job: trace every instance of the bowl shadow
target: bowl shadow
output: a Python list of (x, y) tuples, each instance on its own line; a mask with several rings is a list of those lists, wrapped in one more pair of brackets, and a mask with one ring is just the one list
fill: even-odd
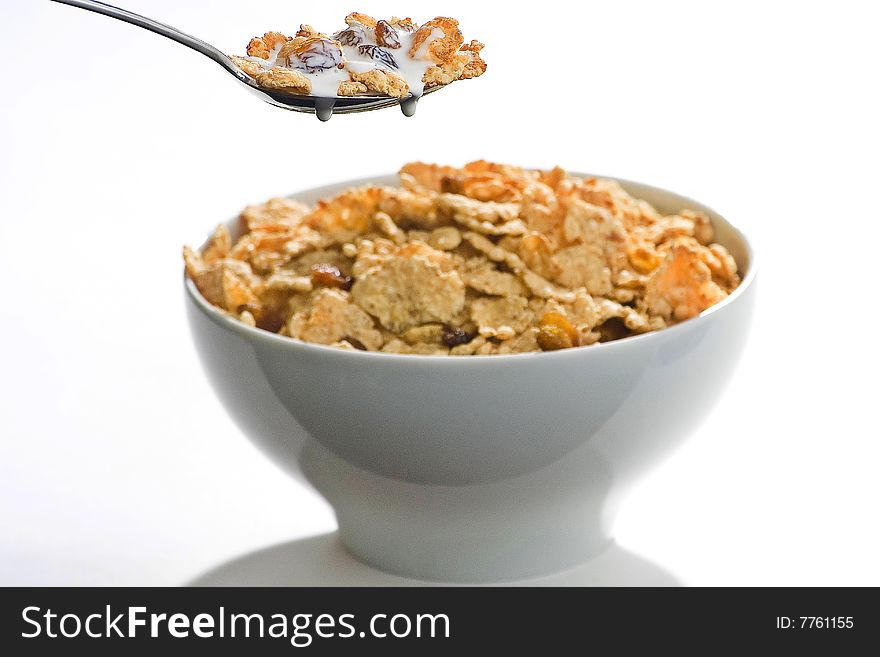
[[(383, 572), (359, 561), (346, 550), (336, 531), (260, 549), (234, 558), (207, 571), (185, 585), (193, 587), (249, 586), (266, 587), (302, 587), (317, 586), (344, 587), (348, 586), (375, 587), (445, 586), (449, 584), (407, 578)], [(562, 587), (595, 586), (629, 587), (642, 586), (662, 587), (683, 586), (682, 582), (663, 568), (613, 543), (591, 560), (567, 570), (535, 578), (499, 583), (503, 586)]]

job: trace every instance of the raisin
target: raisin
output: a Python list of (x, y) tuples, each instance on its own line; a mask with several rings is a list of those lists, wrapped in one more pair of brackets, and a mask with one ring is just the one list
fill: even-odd
[(375, 28), (377, 43), (381, 46), (392, 49), (400, 48), (401, 44), (396, 30), (387, 22), (383, 20), (379, 20)]
[(459, 328), (444, 326), (442, 334), (442, 341), (446, 346), (451, 348), (463, 344), (469, 343), (475, 336)]
[(368, 350), (366, 346), (360, 341), (358, 339), (348, 335), (342, 337), (342, 340), (347, 342), (353, 347), (358, 350), (364, 351)]
[(545, 314), (541, 319), (540, 323), (541, 327), (548, 327), (552, 326), (560, 329), (566, 333), (573, 346), (579, 346), (579, 335), (577, 330), (568, 320), (565, 316), (560, 313), (551, 311)]
[(317, 38), (306, 44), (304, 48), (296, 53), (296, 60), (290, 59), (290, 65), (295, 68), (310, 73), (314, 73), (343, 66), (343, 53), (337, 42), (322, 38)]
[(345, 275), (335, 265), (327, 264), (316, 264), (311, 266), (311, 280), (314, 285), (339, 288), (345, 290), (350, 290), (354, 280), (351, 276)]
[(600, 335), (600, 342), (607, 342), (616, 340), (629, 336), (629, 331), (621, 318), (610, 318), (601, 324), (598, 328)]
[(543, 351), (550, 351), (569, 348), (574, 346), (571, 339), (566, 331), (558, 326), (554, 325), (541, 326), (536, 337), (538, 344)]
[(361, 54), (369, 57), (379, 64), (391, 69), (399, 69), (398, 65), (394, 57), (387, 51), (377, 46), (370, 44), (363, 44), (358, 46), (358, 50)]
[(339, 42), (346, 46), (357, 46), (365, 41), (365, 35), (362, 29), (350, 27), (350, 28), (337, 32), (334, 36)]

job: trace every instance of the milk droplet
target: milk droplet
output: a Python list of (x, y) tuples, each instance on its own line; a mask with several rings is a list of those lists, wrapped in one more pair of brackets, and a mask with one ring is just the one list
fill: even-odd
[(400, 107), (403, 114), (407, 117), (411, 117), (415, 114), (420, 96), (412, 94), (410, 96), (400, 101)]
[(332, 98), (319, 97), (315, 99), (315, 114), (320, 121), (325, 122), (329, 120), (332, 116), (336, 100)]

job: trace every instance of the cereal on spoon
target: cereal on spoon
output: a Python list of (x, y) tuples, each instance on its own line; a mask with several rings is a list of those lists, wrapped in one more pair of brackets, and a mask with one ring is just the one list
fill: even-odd
[(284, 198), (245, 208), (241, 215), (242, 235), (235, 242), (221, 224), (202, 251), (184, 248), (186, 271), (208, 302), (246, 323), (284, 336), (346, 349), (432, 355), (484, 355), (554, 350), (589, 345), (661, 329), (695, 316), (726, 297), (740, 282), (735, 261), (722, 245), (713, 243), (713, 229), (706, 214), (688, 210), (665, 216), (649, 204), (630, 195), (614, 180), (572, 177), (559, 168), (542, 171), (477, 160), (460, 168), (410, 162), (400, 170), (401, 187), (369, 186), (351, 189), (311, 207)]
[(339, 96), (376, 95), (398, 98), (421, 96), (425, 89), (449, 84), (453, 81), (478, 77), (487, 69), (480, 55), (483, 44), (475, 40), (465, 43), (457, 19), (437, 17), (419, 26), (410, 19), (393, 17), (387, 20), (378, 20), (369, 15), (353, 12), (345, 18), (346, 27), (330, 35), (322, 33), (305, 24), (291, 37), (279, 32), (268, 32), (261, 37), (253, 37), (247, 47), (247, 56), (231, 56), (232, 61), (263, 88), (297, 94), (331, 97)]

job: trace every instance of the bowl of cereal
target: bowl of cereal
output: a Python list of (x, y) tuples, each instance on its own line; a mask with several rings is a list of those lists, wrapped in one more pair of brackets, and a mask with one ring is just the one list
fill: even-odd
[(747, 239), (717, 212), (689, 198), (644, 184), (552, 170), (538, 171), (480, 161), (459, 168), (411, 163), (397, 175), (344, 182), (251, 206), (215, 231), (199, 250), (185, 249), (187, 309), (195, 344), (214, 389), (240, 429), (279, 465), (316, 488), (335, 509), (341, 539), (355, 556), (388, 572), (439, 581), (500, 581), (549, 573), (595, 558), (612, 545), (612, 525), (621, 501), (634, 483), (688, 437), (720, 397), (745, 345), (754, 301), (755, 258)]

